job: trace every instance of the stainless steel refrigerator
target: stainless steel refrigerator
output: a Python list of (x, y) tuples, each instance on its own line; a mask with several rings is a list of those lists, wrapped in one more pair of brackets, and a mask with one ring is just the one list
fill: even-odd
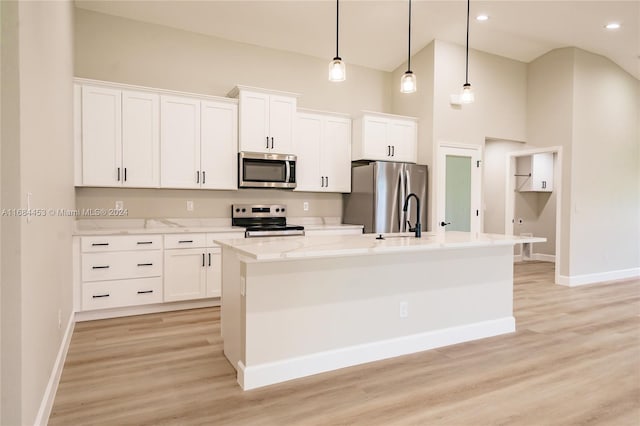
[(364, 233), (371, 233), (409, 232), (409, 224), (414, 227), (417, 219), (416, 206), (416, 200), (412, 197), (409, 201), (407, 212), (403, 213), (403, 206), (408, 195), (414, 192), (420, 200), (422, 230), (427, 231), (427, 188), (428, 170), (427, 166), (404, 163), (378, 161), (363, 165), (352, 164), (352, 192), (343, 196), (343, 222), (349, 224), (364, 224)]

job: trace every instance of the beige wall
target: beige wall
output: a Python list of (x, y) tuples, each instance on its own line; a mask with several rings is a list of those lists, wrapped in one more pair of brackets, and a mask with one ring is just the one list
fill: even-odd
[(436, 40), (412, 57), (412, 68), (418, 79), (418, 91), (413, 94), (400, 94), (399, 89), (399, 79), (406, 69), (405, 63), (393, 72), (391, 82), (392, 112), (419, 117), (419, 163), (430, 165), (428, 216), (433, 218), (435, 211), (437, 165), (434, 160), (434, 145), (442, 141), (483, 146), (486, 137), (522, 141), (526, 140), (526, 107), (527, 75), (526, 64), (480, 51), (470, 50), (470, 80), (476, 96), (475, 103), (461, 107), (450, 105), (450, 94), (460, 94), (465, 75), (465, 47)]
[[(6, 62), (3, 49), (3, 78), (2, 198), (3, 208), (26, 208), (26, 193), (32, 193), (32, 208), (74, 208), (72, 137), (72, 90), (71, 81), (73, 73), (72, 27), (73, 5), (68, 1), (2, 3), (3, 48), (8, 47), (12, 53)], [(72, 222), (70, 218), (36, 217), (28, 224), (25, 218), (4, 217), (2, 224), (2, 315), (3, 391), (2, 424), (34, 424), (71, 312), (72, 289), (71, 274), (71, 236)], [(9, 44), (5, 45), (5, 26), (10, 33)], [(12, 70), (7, 81), (4, 76), (7, 69)], [(62, 318), (62, 328), (58, 324), (59, 311)]]
[(574, 48), (552, 50), (528, 65), (528, 126), (529, 141), (536, 146), (562, 146), (562, 210), (560, 244), (560, 276), (575, 277), (626, 270), (640, 267), (640, 220), (640, 200), (639, 191), (640, 179), (638, 117), (639, 82), (606, 58)]
[[(391, 104), (388, 86), (389, 73), (348, 65), (348, 79), (341, 83), (330, 83), (327, 78), (327, 61), (307, 56), (230, 41), (84, 10), (76, 8), (75, 31), (75, 76), (80, 77), (221, 96), (225, 96), (235, 85), (239, 84), (300, 93), (299, 107), (348, 113), (355, 116), (362, 110), (389, 112)], [(341, 216), (341, 194), (244, 191), (231, 192), (225, 191), (119, 190), (92, 189), (77, 189), (77, 204), (81, 207), (112, 207), (115, 200), (124, 200), (131, 216), (173, 217), (222, 215), (228, 217), (229, 203), (234, 202), (256, 202), (286, 200), (292, 207), (291, 214), (300, 209), (303, 201), (310, 201), (310, 210), (304, 214), (314, 216)], [(184, 208), (186, 200), (194, 200), (197, 208), (192, 214)]]
[(640, 165), (637, 160), (640, 143), (637, 118), (640, 99), (640, 82), (606, 58), (578, 49), (574, 49), (573, 100), (573, 112), (571, 242), (570, 275), (580, 275), (634, 268), (640, 268), (640, 198), (637, 193), (640, 183)]

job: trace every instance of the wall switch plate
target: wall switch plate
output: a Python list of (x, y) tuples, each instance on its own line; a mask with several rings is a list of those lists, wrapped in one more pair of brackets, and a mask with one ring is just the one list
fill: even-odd
[(308, 211), (309, 209), (309, 202), (305, 201), (303, 203), (303, 209), (304, 211)]
[(400, 306), (399, 313), (400, 318), (407, 318), (409, 313), (408, 312), (408, 302), (404, 301), (402, 302), (400, 302)]
[(192, 200), (188, 200), (186, 203), (186, 207), (187, 211), (193, 211), (194, 209), (194, 204)]
[(124, 210), (124, 205), (123, 201), (119, 200), (115, 201), (115, 209), (118, 210)]

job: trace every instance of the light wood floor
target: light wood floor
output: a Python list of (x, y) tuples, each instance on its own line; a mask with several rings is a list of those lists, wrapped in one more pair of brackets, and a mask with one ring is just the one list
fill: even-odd
[(568, 288), (554, 285), (552, 263), (529, 263), (515, 266), (515, 299), (516, 333), (443, 348), (331, 372), (243, 393), (235, 381), (235, 372), (222, 353), (218, 308), (213, 308), (77, 323), (50, 420), (51, 425), (119, 424), (146, 425), (168, 424), (185, 425), (498, 425), (640, 425), (640, 280)]

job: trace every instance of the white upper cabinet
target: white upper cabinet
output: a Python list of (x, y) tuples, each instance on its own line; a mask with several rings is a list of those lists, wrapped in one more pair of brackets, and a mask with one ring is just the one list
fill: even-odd
[(105, 186), (158, 187), (159, 180), (159, 96), (153, 93), (122, 90), (115, 88), (87, 85), (82, 85), (80, 104), (76, 106), (81, 110), (81, 114), (75, 118), (80, 121), (79, 127), (81, 168), (78, 172), (82, 177), (75, 183), (86, 186)]
[(290, 154), (293, 150), (294, 132), (297, 103), (297, 95), (289, 93), (276, 92), (259, 89), (238, 86), (228, 95), (239, 98), (239, 151)]
[(186, 97), (162, 96), (161, 101), (161, 156), (162, 160), (161, 173), (161, 186), (168, 188), (200, 188), (200, 100)]
[(223, 102), (201, 101), (201, 116), (200, 163), (202, 178), (200, 187), (210, 189), (224, 189), (233, 190), (237, 189), (237, 168), (238, 164), (237, 153), (237, 104)]
[(417, 163), (417, 120), (413, 118), (387, 114), (366, 112), (363, 116), (354, 122), (354, 137), (352, 155), (352, 160), (378, 160)]
[(82, 181), (83, 186), (120, 186), (122, 182), (122, 114), (121, 91), (108, 88), (88, 86), (84, 85), (82, 89), (81, 110)]
[(331, 114), (300, 112), (297, 116), (295, 152), (297, 156), (296, 174), (297, 184), (295, 191), (326, 192), (351, 192), (351, 172), (350, 168), (351, 146), (351, 119)]
[(517, 157), (517, 187), (520, 192), (553, 192), (554, 153), (544, 153), (534, 154), (529, 156)]
[(122, 91), (122, 146), (123, 186), (142, 187), (156, 187), (159, 183), (160, 174), (159, 115), (159, 98), (157, 94), (129, 91)]
[(161, 187), (175, 188), (237, 189), (237, 105), (226, 101), (215, 102), (186, 97), (162, 96), (161, 107), (162, 122), (161, 127), (161, 153), (162, 158)]

